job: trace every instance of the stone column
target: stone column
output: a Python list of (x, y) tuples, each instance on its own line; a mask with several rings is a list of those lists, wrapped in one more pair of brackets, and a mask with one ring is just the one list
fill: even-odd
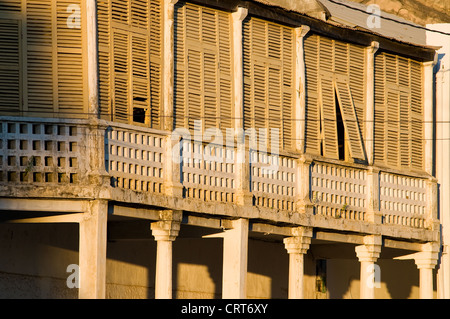
[(296, 149), (301, 152), (305, 152), (305, 135), (306, 89), (306, 74), (304, 58), (304, 38), (311, 28), (308, 26), (304, 25), (295, 29), (295, 46), (296, 50), (295, 57), (296, 61), (295, 68), (295, 83), (296, 93), (294, 97), (295, 99), (295, 105), (294, 118), (296, 121), (294, 122), (296, 142)]
[(238, 7), (236, 11), (231, 14), (232, 20), (232, 24), (233, 44), (232, 48), (233, 60), (233, 67), (234, 89), (234, 106), (235, 128), (238, 129), (243, 128), (243, 58), (242, 35), (242, 24), (248, 13), (247, 9), (242, 7)]
[(89, 118), (98, 119), (99, 114), (98, 73), (98, 54), (97, 50), (98, 44), (97, 37), (98, 33), (97, 26), (97, 21), (96, 0), (86, 0), (86, 20), (87, 50), (87, 69), (88, 97), (88, 108)]
[(237, 204), (244, 206), (252, 205), (252, 198), (249, 186), (250, 181), (249, 152), (245, 145), (245, 140), (243, 120), (243, 103), (244, 99), (243, 88), (243, 67), (242, 24), (248, 13), (247, 9), (239, 6), (236, 11), (232, 13), (233, 49), (233, 67), (234, 89), (234, 118), (235, 116), (234, 127), (236, 132), (235, 136), (237, 143), (236, 164), (236, 172)]
[(374, 129), (374, 89), (375, 85), (374, 70), (374, 57), (379, 47), (379, 43), (374, 41), (370, 46), (366, 48), (366, 77), (365, 81), (366, 85), (366, 111), (365, 138), (366, 153), (369, 165), (373, 165)]
[(249, 223), (247, 219), (240, 219), (232, 221), (232, 228), (225, 231), (223, 235), (224, 240), (223, 251), (223, 273), (222, 296), (223, 299), (245, 299), (246, 297), (247, 262), (248, 254), (248, 235)]
[(79, 299), (100, 299), (105, 298), (106, 278), (106, 258), (107, 236), (107, 224), (108, 202), (101, 200), (97, 200), (89, 203), (87, 208), (79, 224), (79, 273), (80, 277), (79, 282)]
[(303, 281), (304, 275), (304, 256), (309, 248), (312, 236), (312, 228), (308, 227), (300, 227), (293, 229), (293, 236), (285, 238), (283, 241), (286, 249), (289, 255), (289, 275), (288, 298), (291, 299), (303, 299), (304, 297)]
[(376, 271), (376, 267), (375, 263), (379, 257), (381, 250), (381, 236), (370, 235), (364, 238), (364, 244), (359, 246), (355, 247), (356, 254), (361, 265), (360, 272), (360, 299), (374, 299), (375, 295), (375, 290), (376, 284), (375, 279), (377, 276)]
[[(311, 175), (310, 171), (311, 169), (312, 159), (302, 154), (301, 158), (296, 160), (297, 164), (296, 174), (295, 201), (295, 211), (304, 214), (308, 214), (312, 215), (315, 203), (311, 202), (310, 195), (310, 184)], [(312, 199), (317, 201), (319, 199)]]
[(423, 244), (420, 252), (414, 253), (413, 254), (396, 257), (393, 259), (400, 260), (409, 260), (414, 259), (420, 274), (420, 299), (433, 299), (433, 270), (437, 264), (439, 251), (439, 242), (428, 242), (430, 243)]
[(155, 283), (155, 299), (172, 299), (172, 243), (178, 235), (182, 216), (182, 211), (162, 211), (160, 214), (160, 220), (151, 224), (152, 234), (157, 242), (156, 272)]
[[(162, 94), (163, 98), (162, 109), (162, 129), (171, 132), (174, 130), (173, 123), (174, 106), (173, 102), (174, 86), (174, 23), (175, 5), (179, 0), (162, 0), (162, 22), (163, 26), (162, 30), (163, 34), (163, 54), (162, 58), (163, 62), (162, 79)], [(180, 152), (179, 134), (170, 134), (163, 139), (165, 144), (164, 161), (164, 194), (168, 196), (177, 197), (182, 197), (183, 189), (180, 180)]]
[(367, 187), (368, 191), (367, 196), (367, 204), (368, 202), (367, 213), (368, 221), (369, 221), (375, 224), (382, 224), (382, 215), (380, 211), (380, 189), (379, 176), (380, 170), (370, 166), (367, 172)]
[(433, 270), (437, 264), (439, 247), (437, 243), (428, 243), (423, 245), (421, 253), (414, 254), (414, 259), (420, 274), (420, 299), (433, 299)]

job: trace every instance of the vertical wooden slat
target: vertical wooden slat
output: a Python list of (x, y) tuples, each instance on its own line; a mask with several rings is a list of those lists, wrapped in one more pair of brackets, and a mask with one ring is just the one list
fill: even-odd
[(375, 55), (374, 86), (374, 162), (381, 164), (385, 163), (386, 159), (386, 138), (387, 140), (386, 131), (386, 115), (385, 92), (385, 60), (384, 55), (380, 54)]
[(387, 141), (386, 146), (387, 144), (386, 155), (388, 164), (397, 167), (399, 164), (399, 139), (400, 135), (399, 129), (400, 117), (399, 106), (400, 100), (399, 91), (389, 90), (388, 89), (386, 98), (387, 112)]
[(97, 3), (98, 38), (98, 45), (99, 77), (99, 98), (100, 118), (107, 120), (112, 120), (112, 90), (111, 73), (112, 73), (111, 66), (112, 68), (111, 61), (112, 57), (111, 50), (111, 0), (98, 0)]
[(179, 2), (175, 5), (174, 22), (174, 66), (175, 70), (174, 81), (174, 108), (173, 112), (174, 116), (174, 126), (178, 128), (186, 127), (186, 115), (187, 117), (186, 108), (186, 77), (187, 55), (185, 47), (186, 28), (185, 25), (185, 7), (183, 2)]
[(336, 91), (336, 95), (337, 95), (346, 133), (351, 157), (364, 160), (365, 158), (364, 151), (361, 134), (357, 119), (356, 112), (353, 101), (352, 96), (350, 92), (350, 88), (349, 84), (341, 81), (336, 81), (335, 84)]
[[(68, 18), (73, 12), (71, 11), (67, 12), (68, 5), (76, 5), (81, 9), (81, 0), (59, 0), (56, 7), (57, 13), (57, 71), (58, 87), (58, 111), (71, 117), (85, 117), (86, 111), (84, 107), (83, 72), (82, 38), (81, 29), (82, 21), (79, 20), (80, 26), (68, 27)], [(75, 25), (78, 21), (71, 21)], [(82, 19), (81, 11), (80, 13), (80, 20)]]
[(423, 92), (422, 85), (423, 82), (422, 67), (419, 62), (411, 60), (410, 63), (410, 83), (409, 83), (411, 90), (410, 106), (411, 114), (411, 165), (413, 168), (423, 170), (424, 168), (424, 123), (423, 100), (422, 96)]
[[(411, 127), (411, 116), (410, 105), (409, 94), (404, 92), (400, 92), (399, 97), (399, 127), (400, 161), (400, 165), (404, 167), (409, 167), (411, 162)], [(409, 75), (407, 75), (408, 80), (409, 82)]]
[(323, 75), (320, 79), (320, 102), (322, 113), (322, 126), (324, 138), (323, 142), (324, 148), (324, 156), (336, 159), (339, 159), (338, 141), (337, 134), (336, 106), (335, 101), (335, 94), (333, 82), (332, 78), (323, 77)]
[(113, 50), (114, 80), (114, 106), (113, 110), (114, 116), (113, 118), (115, 121), (127, 123), (129, 122), (129, 107), (130, 71), (128, 55), (129, 37), (128, 33), (115, 30), (113, 32)]
[(320, 154), (320, 109), (318, 101), (318, 91), (319, 84), (318, 80), (319, 60), (319, 37), (313, 34), (305, 37), (304, 41), (306, 78), (306, 91), (305, 132), (305, 140), (306, 152), (313, 154)]
[(149, 0), (150, 9), (149, 7), (150, 13), (149, 21), (150, 27), (150, 41), (149, 45), (150, 63), (150, 80), (149, 78), (150, 86), (150, 126), (154, 128), (161, 128), (162, 118), (161, 119), (162, 111), (162, 94), (161, 96), (162, 88), (162, 25), (161, 0)]

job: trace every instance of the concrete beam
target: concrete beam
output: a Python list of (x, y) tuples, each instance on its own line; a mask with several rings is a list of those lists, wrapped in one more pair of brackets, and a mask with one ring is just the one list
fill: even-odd
[(161, 209), (153, 209), (137, 208), (121, 206), (112, 206), (109, 210), (109, 215), (114, 216), (118, 216), (150, 220), (158, 220), (160, 215)]
[(76, 213), (80, 213), (85, 211), (88, 203), (87, 201), (71, 200), (44, 199), (35, 199), (13, 198), (0, 198), (0, 210), (11, 211), (32, 211), (53, 212)]

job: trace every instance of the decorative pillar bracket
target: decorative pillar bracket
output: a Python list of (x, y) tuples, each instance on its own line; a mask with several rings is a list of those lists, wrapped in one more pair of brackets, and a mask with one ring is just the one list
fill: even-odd
[(182, 211), (175, 211), (169, 210), (167, 211), (160, 211), (160, 218), (158, 221), (151, 223), (152, 236), (154, 236), (156, 241), (174, 241), (179, 233), (182, 216)]

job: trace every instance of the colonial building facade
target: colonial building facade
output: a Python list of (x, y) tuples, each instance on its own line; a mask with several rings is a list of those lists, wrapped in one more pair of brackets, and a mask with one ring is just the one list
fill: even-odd
[[(49, 0), (1, 0), (0, 5), (0, 199), (2, 243), (0, 264), (2, 296), (107, 298), (432, 298), (436, 297), (434, 270), (440, 253), (437, 182), (433, 175), (433, 70), (436, 48), (387, 37), (368, 28), (352, 27), (329, 20), (331, 14), (319, 1), (299, 1)], [(67, 266), (78, 265), (76, 288), (69, 287)]]

